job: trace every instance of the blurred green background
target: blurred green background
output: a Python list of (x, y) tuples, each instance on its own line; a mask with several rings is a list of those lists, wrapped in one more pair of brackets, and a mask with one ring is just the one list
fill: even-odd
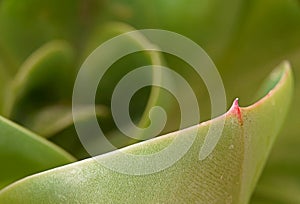
[[(241, 106), (246, 106), (254, 102), (253, 97), (263, 80), (271, 70), (284, 60), (290, 61), (295, 75), (295, 95), (289, 114), (271, 154), (253, 197), (252, 203), (295, 203), (300, 197), (300, 121), (299, 117), (300, 91), (300, 2), (296, 0), (187, 0), (135, 0), (77, 0), (47, 1), (29, 0), (25, 1), (13, 0), (0, 0), (0, 114), (18, 123), (58, 144), (80, 159), (89, 156), (81, 146), (72, 124), (71, 111), (72, 88), (78, 69), (90, 52), (107, 39), (130, 30), (149, 28), (170, 30), (188, 37), (201, 46), (214, 61), (222, 77), (226, 91), (229, 108), (234, 98), (239, 97)], [(133, 142), (118, 138), (109, 110), (110, 98), (114, 86), (123, 75), (134, 68), (151, 63), (151, 56), (145, 52), (139, 52), (115, 63), (101, 82), (98, 95), (96, 99), (99, 122), (117, 146), (123, 146)], [(201, 122), (210, 119), (210, 101), (203, 81), (193, 73), (192, 69), (181, 60), (173, 56), (165, 54), (161, 56), (161, 61), (184, 76), (191, 85), (197, 95), (201, 112)], [(134, 120), (139, 121), (150, 95), (150, 88), (144, 88), (134, 96), (130, 109)], [(165, 104), (172, 115), (178, 115), (178, 106), (169, 93), (162, 93), (171, 100)], [(165, 132), (173, 131), (178, 123), (177, 117), (172, 117)]]

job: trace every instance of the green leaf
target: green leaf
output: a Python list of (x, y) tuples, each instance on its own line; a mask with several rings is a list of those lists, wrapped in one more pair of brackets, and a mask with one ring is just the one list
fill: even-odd
[[(105, 106), (110, 107), (111, 103), (112, 94), (117, 84), (124, 76), (138, 67), (141, 67), (149, 64), (154, 65), (164, 65), (164, 59), (159, 52), (149, 51), (144, 51), (151, 42), (146, 37), (141, 34), (135, 38), (129, 36), (125, 38), (123, 46), (129, 49), (138, 47), (137, 48), (142, 51), (130, 54), (119, 59), (109, 68), (99, 83), (96, 99), (96, 103), (105, 105)], [(166, 96), (162, 93), (164, 89), (154, 86), (152, 87), (145, 87), (139, 90), (138, 94), (131, 99), (130, 104), (130, 114), (133, 119), (133, 121), (137, 123), (139, 127), (147, 127), (149, 124), (149, 110), (154, 106), (164, 104), (166, 109), (170, 108), (171, 106), (169, 102), (170, 96)], [(92, 32), (89, 39), (88, 39), (84, 53), (84, 57), (86, 57), (95, 49), (103, 43), (121, 34), (135, 30), (134, 28), (127, 24), (119, 22), (109, 22), (95, 28)], [(119, 130), (113, 131), (117, 128), (114, 125), (113, 117), (111, 116), (109, 121), (105, 121), (106, 130), (111, 131), (109, 135), (109, 139), (113, 140), (114, 146), (121, 147), (137, 142), (137, 140), (126, 137)], [(152, 68), (152, 73), (143, 75), (144, 78), (149, 78), (154, 81), (167, 80), (162, 78), (160, 71), (158, 69)], [(114, 58), (114, 51), (110, 56)], [(118, 137), (117, 141), (113, 137)], [(168, 100), (168, 104), (164, 103)], [(107, 148), (104, 152), (108, 152)]]
[[(74, 127), (74, 123), (72, 115), (72, 108), (68, 106), (58, 105), (53, 105), (55, 106), (47, 107), (40, 111), (35, 115), (32, 115), (25, 125), (25, 126), (29, 127), (43, 137), (47, 137), (51, 141), (70, 153), (78, 159), (86, 158), (90, 156), (86, 151), (82, 145), (77, 135), (77, 133)], [(92, 107), (86, 106), (88, 107), (82, 107), (78, 109), (79, 113), (76, 123), (83, 123), (91, 119), (94, 115), (94, 111)], [(107, 119), (109, 111), (107, 107), (99, 105), (96, 105), (95, 109), (95, 113), (98, 119)]]
[[(298, 107), (296, 101), (300, 98), (296, 98), (293, 103), (285, 125), (282, 132), (279, 137), (275, 144), (269, 159), (264, 170), (260, 179), (257, 185), (254, 193), (251, 199), (251, 203), (256, 204), (262, 203), (265, 204), (271, 204), (300, 203), (300, 197), (299, 193), (300, 189), (300, 179), (299, 175), (300, 169), (299, 146), (300, 142), (299, 137), (299, 131), (295, 124), (297, 124), (298, 113), (295, 111)], [(297, 97), (299, 95), (293, 94)]]
[[(73, 124), (72, 109), (71, 107), (59, 105), (54, 105), (56, 106), (47, 107), (39, 112), (35, 116), (31, 116), (30, 120), (25, 125), (31, 128), (35, 132), (44, 137), (50, 137), (62, 131)], [(83, 107), (79, 110), (80, 117), (78, 117), (78, 122), (84, 121), (91, 117), (94, 113), (92, 107)], [(96, 105), (95, 112), (98, 117), (105, 117), (108, 113), (108, 109), (104, 106)]]
[(19, 126), (1, 117), (0, 118), (0, 160), (1, 164), (0, 185), (0, 189), (7, 185), (17, 180), (29, 175), (55, 167), (69, 163), (74, 161), (74, 158), (64, 151), (51, 143), (39, 137)]
[[(187, 153), (173, 165), (166, 169), (152, 174), (140, 175), (130, 175), (111, 170), (103, 166), (111, 162), (120, 162), (123, 167), (131, 169), (134, 164), (123, 158), (121, 152), (117, 151), (61, 167), (25, 178), (0, 191), (0, 203), (38, 203), (42, 201), (46, 203), (78, 202), (83, 203), (180, 203), (184, 202), (191, 203), (247, 203), (249, 199), (266, 160), (273, 143), (286, 114), (291, 98), (293, 85), (292, 74), (288, 64), (284, 62), (271, 76), (277, 75), (278, 81), (265, 97), (253, 105), (245, 108), (240, 108), (236, 100), (230, 110), (225, 114), (217, 118), (186, 129), (127, 147), (123, 151), (132, 154), (149, 155), (167, 147), (177, 137), (182, 141), (181, 146), (185, 145), (191, 139), (193, 134), (197, 133), (196, 139)], [(208, 157), (199, 160), (199, 154), (206, 150), (204, 142), (209, 128), (225, 121), (225, 125), (218, 144)], [(139, 166), (140, 169), (149, 170), (144, 168), (153, 168), (157, 165), (162, 164), (172, 158), (173, 154), (166, 154), (161, 157), (158, 164), (149, 163)]]
[[(249, 187), (252, 193), (254, 189), (267, 158), (268, 154), (263, 154), (264, 151), (269, 153), (274, 142), (274, 138), (270, 137), (272, 135), (276, 135), (278, 134), (287, 113), (291, 100), (293, 92), (293, 80), (289, 62), (284, 62), (271, 74), (263, 86), (265, 88), (267, 95), (254, 105), (243, 109), (245, 115), (244, 118), (249, 121), (244, 126), (246, 131), (245, 135), (248, 140), (248, 144), (246, 143), (245, 153), (246, 157), (244, 162), (245, 166), (245, 170), (255, 176), (252, 178), (247, 177), (247, 173), (243, 175), (244, 180), (243, 181), (244, 185)], [(270, 90), (274, 84), (278, 83), (274, 89)], [(247, 193), (248, 188), (244, 188), (244, 193)], [(252, 137), (252, 135), (260, 135), (260, 137)], [(247, 200), (248, 200), (250, 195), (248, 195)], [(261, 91), (259, 92), (263, 93), (265, 92)]]
[(69, 44), (64, 41), (52, 41), (47, 43), (30, 55), (30, 57), (23, 63), (15, 77), (11, 81), (6, 91), (4, 114), (20, 121), (27, 119), (24, 118), (27, 113), (36, 111), (43, 106), (56, 102), (64, 98), (70, 98), (70, 93), (71, 91), (73, 74), (70, 68), (74, 58), (73, 51)]
[[(300, 133), (299, 124), (300, 84), (296, 82), (300, 77), (300, 54), (299, 50), (300, 38), (300, 11), (299, 2), (295, 1), (275, 0), (277, 1), (263, 1), (256, 0), (252, 1), (248, 1), (248, 6), (243, 10), (244, 18), (239, 20), (243, 23), (237, 31), (236, 37), (232, 43), (231, 48), (225, 53), (222, 61), (216, 63), (224, 69), (222, 76), (225, 82), (229, 80), (230, 89), (229, 96), (234, 96), (238, 94), (246, 101), (250, 101), (250, 98), (265, 74), (275, 65), (284, 59), (289, 60), (294, 68), (294, 73), (296, 81), (295, 86), (294, 99), (291, 105), (291, 110), (287, 119), (277, 140), (258, 185), (251, 202), (256, 203), (299, 203), (300, 195), (300, 161), (299, 157), (300, 153), (300, 141), (299, 137)], [(240, 73), (239, 79), (235, 80), (235, 73)], [(245, 93), (240, 90), (250, 90)]]

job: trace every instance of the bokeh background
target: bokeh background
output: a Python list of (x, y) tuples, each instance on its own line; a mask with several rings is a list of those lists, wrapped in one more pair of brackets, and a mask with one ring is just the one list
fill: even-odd
[[(240, 106), (247, 106), (256, 100), (255, 93), (266, 76), (284, 60), (290, 61), (295, 77), (295, 91), (289, 114), (274, 147), (252, 199), (251, 203), (298, 203), (300, 195), (300, 122), (299, 116), (300, 92), (300, 2), (296, 0), (190, 0), (186, 1), (180, 0), (77, 0), (47, 1), (29, 0), (25, 1), (13, 0), (0, 0), (0, 114), (20, 124), (63, 147), (80, 160), (89, 156), (81, 146), (72, 123), (71, 110), (72, 90), (77, 71), (89, 53), (103, 42), (121, 33), (135, 29), (149, 28), (170, 30), (186, 36), (200, 45), (214, 61), (222, 77), (226, 92), (229, 107), (235, 98), (240, 97)], [(101, 82), (96, 100), (99, 122), (114, 143), (118, 146), (127, 145), (135, 141), (124, 139), (117, 133), (109, 110), (111, 94), (114, 86), (123, 75), (134, 68), (152, 63), (151, 54), (144, 52), (139, 52), (116, 62)], [(201, 122), (210, 119), (210, 103), (206, 88), (202, 81), (184, 61), (166, 54), (160, 54), (161, 62), (179, 73), (187, 79), (197, 95), (201, 112)], [(151, 88), (147, 87), (137, 92), (133, 99), (130, 108), (133, 120), (140, 121), (150, 96)], [(163, 103), (169, 111), (170, 119), (165, 132), (173, 131), (177, 125), (178, 106), (172, 96), (166, 92), (164, 97), (169, 99)]]

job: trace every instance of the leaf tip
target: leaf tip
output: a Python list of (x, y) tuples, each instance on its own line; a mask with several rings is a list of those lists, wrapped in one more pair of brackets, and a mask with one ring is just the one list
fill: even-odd
[(241, 110), (238, 102), (239, 100), (240, 99), (236, 98), (233, 103), (229, 111), (229, 113), (231, 113), (237, 116), (238, 119), (241, 125), (243, 125), (243, 122)]

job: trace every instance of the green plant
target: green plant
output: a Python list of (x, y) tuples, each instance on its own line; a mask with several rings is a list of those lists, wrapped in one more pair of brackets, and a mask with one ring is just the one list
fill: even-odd
[[(195, 143), (187, 155), (170, 168), (152, 175), (142, 176), (130, 176), (117, 173), (100, 166), (92, 159), (75, 162), (89, 156), (77, 138), (73, 125), (71, 107), (72, 88), (78, 69), (87, 55), (102, 42), (116, 35), (133, 29), (130, 25), (139, 28), (149, 27), (172, 30), (188, 36), (205, 48), (219, 68), (230, 100), (239, 95), (243, 103), (249, 103), (258, 84), (271, 68), (288, 58), (294, 68), (296, 79), (299, 75), (299, 50), (300, 14), (298, 1), (237, 1), (224, 2), (220, 0), (187, 3), (183, 1), (109, 1), (58, 1), (44, 2), (33, 0), (22, 2), (15, 0), (1, 0), (0, 8), (0, 114), (24, 126), (40, 135), (38, 136), (1, 117), (0, 122), (0, 160), (1, 164), (0, 185), (0, 203), (29, 203), (98, 202), (178, 202), (195, 201), (225, 203), (247, 203), (254, 191), (251, 203), (295, 203), (300, 202), (298, 194), (300, 187), (298, 138), (299, 132), (297, 125), (299, 97), (297, 82), (295, 96), (290, 113), (260, 180), (258, 180), (272, 145), (287, 112), (292, 93), (292, 74), (287, 64), (283, 63), (271, 76), (258, 96), (268, 95), (248, 108), (240, 108), (236, 105), (222, 116), (186, 130), (180, 130), (184, 137), (189, 137), (189, 132), (200, 129)], [(126, 73), (134, 68), (148, 63), (167, 64), (186, 78), (192, 85), (199, 98), (203, 99), (200, 105), (205, 107), (202, 120), (209, 120), (209, 103), (208, 96), (199, 82), (188, 70), (187, 65), (170, 56), (153, 53), (139, 53), (115, 64), (115, 70), (102, 82), (106, 88), (96, 98), (98, 120), (102, 123), (112, 142), (117, 146), (122, 147), (137, 142), (125, 138), (116, 133), (109, 110), (111, 92), (115, 83)], [(202, 161), (198, 160), (199, 151), (209, 125), (223, 119), (226, 121), (224, 132), (216, 148), (210, 157)], [(176, 103), (156, 100), (149, 89), (144, 89), (132, 104), (133, 117), (141, 124), (148, 123), (145, 114), (148, 108), (143, 105), (152, 100), (151, 106), (161, 102), (171, 114), (176, 113)], [(127, 151), (137, 154), (150, 153), (167, 145), (175, 133), (128, 147)], [(82, 107), (82, 123), (92, 115), (91, 106)], [(165, 132), (174, 131), (177, 122), (176, 117), (169, 123)], [(106, 158), (118, 160), (118, 152)], [(76, 163), (61, 166), (72, 162)]]
[[(143, 202), (150, 203), (160, 203), (170, 202), (174, 203), (187, 202), (191, 203), (195, 202), (208, 203), (215, 202), (238, 203), (246, 203), (249, 199), (254, 188), (279, 128), (287, 111), (292, 92), (292, 79), (291, 71), (286, 63), (275, 72), (267, 83), (271, 87), (275, 85), (274, 89), (257, 103), (247, 108), (240, 108), (237, 99), (229, 111), (220, 117), (193, 127), (179, 131), (183, 142), (190, 139), (192, 132), (197, 132), (197, 137), (192, 147), (182, 159), (169, 168), (156, 173), (142, 176), (136, 175), (126, 175), (109, 169), (101, 165), (97, 161), (115, 160), (125, 167), (131, 162), (124, 159), (118, 159), (122, 153), (115, 152), (103, 157), (99, 156), (97, 160), (89, 159), (28, 177), (9, 186), (0, 192), (0, 200), (4, 203), (32, 203), (41, 201), (48, 203), (78, 202), (83, 203), (114, 203), (118, 202), (133, 203), (139, 203)], [(225, 119), (225, 126), (220, 140), (216, 148), (208, 158), (199, 161), (199, 150), (203, 143), (209, 127), (212, 123), (218, 123)], [(174, 133), (131, 146), (125, 150), (132, 154), (150, 154), (169, 145), (177, 135)], [(2, 129), (12, 129), (9, 123), (3, 122)], [(7, 143), (8, 149), (3, 153), (11, 151), (13, 144)], [(20, 176), (12, 173), (14, 169), (6, 169), (11, 176)], [(172, 156), (165, 154), (165, 158), (161, 158), (161, 162)], [(68, 161), (65, 155), (61, 152), (61, 158)], [(29, 154), (28, 150), (21, 150), (23, 154)], [(32, 144), (32, 151), (39, 151)], [(7, 158), (14, 161), (19, 157)]]

